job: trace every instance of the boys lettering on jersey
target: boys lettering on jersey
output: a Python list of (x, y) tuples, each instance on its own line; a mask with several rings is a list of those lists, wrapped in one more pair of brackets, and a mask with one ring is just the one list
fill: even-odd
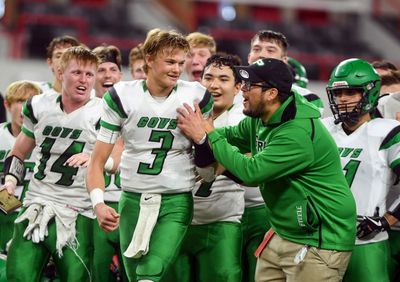
[(350, 154), (350, 158), (358, 158), (363, 150), (362, 148), (348, 148), (338, 147), (340, 157), (348, 157)]
[(83, 131), (79, 129), (75, 129), (64, 127), (57, 127), (59, 126), (54, 127), (50, 125), (47, 125), (43, 130), (42, 134), (45, 136), (60, 137), (62, 138), (77, 139), (79, 138), (82, 132)]
[(138, 128), (143, 128), (145, 127), (152, 128), (165, 129), (163, 128), (170, 129), (176, 129), (177, 125), (177, 120), (175, 119), (159, 117), (145, 117), (145, 116), (140, 118), (137, 124)]

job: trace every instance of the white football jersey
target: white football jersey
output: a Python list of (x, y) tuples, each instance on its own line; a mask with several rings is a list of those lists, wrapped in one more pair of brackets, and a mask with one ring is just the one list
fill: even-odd
[[(8, 122), (0, 124), (0, 180), (2, 184), (4, 181), (4, 162), (15, 143), (16, 139), (11, 132), (11, 123)], [(21, 200), (22, 200), (23, 196), (26, 191), (34, 169), (35, 164), (34, 160), (36, 151), (33, 151), (29, 157), (24, 160), (25, 170), (25, 176), (22, 185), (16, 187), (15, 196)]]
[(120, 165), (122, 190), (140, 193), (178, 193), (192, 191), (194, 184), (194, 168), (191, 141), (185, 137), (177, 126), (177, 108), (182, 107), (184, 102), (191, 106), (196, 102), (200, 102), (200, 107), (204, 115), (208, 115), (212, 111), (213, 101), (212, 96), (197, 82), (188, 82), (180, 80), (166, 99), (162, 101), (155, 99), (149, 92), (144, 80), (136, 80), (127, 82), (119, 82), (112, 87), (104, 97), (104, 111), (101, 122), (101, 127), (98, 140), (112, 144), (120, 132), (125, 145)]
[[(335, 140), (338, 147), (344, 173), (351, 190), (355, 198), (358, 218), (365, 216), (383, 216), (389, 207), (386, 206), (386, 198), (390, 189), (394, 183), (396, 178), (392, 168), (398, 165), (400, 161), (400, 144), (399, 139), (400, 127), (400, 123), (394, 120), (384, 119), (377, 118), (363, 124), (355, 131), (348, 136), (344, 131), (341, 123), (335, 125), (333, 117), (323, 119), (323, 122)], [(362, 244), (381, 241), (388, 238), (387, 232), (382, 232), (369, 241), (362, 241), (357, 239), (356, 244)]]
[[(236, 183), (224, 175), (219, 175), (212, 183), (208, 183), (199, 181), (197, 182), (193, 191), (194, 205), (194, 212), (192, 224), (205, 224), (222, 221), (227, 222), (240, 222), (244, 209), (244, 187)], [(237, 125), (244, 116), (241, 105), (235, 105), (230, 109), (222, 114), (214, 120), (214, 127), (220, 127)]]
[(98, 98), (92, 98), (82, 107), (68, 114), (62, 110), (61, 95), (54, 93), (46, 93), (42, 95), (35, 96), (26, 103), (23, 108), (24, 120), (22, 131), (27, 135), (35, 139), (36, 147), (39, 149), (36, 156), (34, 173), (30, 183), (28, 191), (26, 195), (26, 200), (32, 200), (37, 197), (73, 207), (86, 210), (91, 210), (91, 202), (85, 184), (86, 168), (81, 167), (77, 168), (67, 166), (65, 163), (71, 156), (82, 152), (90, 155), (94, 146), (99, 126), (102, 108), (102, 100)]
[(119, 202), (119, 201), (121, 194), (120, 176), (120, 172), (118, 172), (114, 174), (110, 174), (106, 172), (104, 173), (105, 187), (104, 200), (107, 202)]

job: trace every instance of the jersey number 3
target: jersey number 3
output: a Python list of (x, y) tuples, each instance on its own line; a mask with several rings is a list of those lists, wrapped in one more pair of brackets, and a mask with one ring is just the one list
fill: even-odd
[(151, 142), (157, 142), (162, 144), (160, 148), (153, 149), (151, 153), (155, 155), (155, 158), (152, 164), (141, 162), (140, 161), (137, 173), (141, 174), (156, 175), (160, 174), (163, 168), (164, 163), (168, 152), (172, 147), (174, 136), (170, 131), (162, 131), (152, 130), (149, 140)]

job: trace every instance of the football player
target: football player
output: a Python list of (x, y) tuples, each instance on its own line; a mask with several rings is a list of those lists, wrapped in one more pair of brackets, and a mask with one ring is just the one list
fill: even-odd
[[(194, 204), (194, 214), (182, 247), (180, 255), (174, 269), (175, 276), (173, 280), (170, 276), (167, 281), (180, 281), (184, 282), (197, 281), (226, 281), (237, 282), (241, 281), (241, 243), (242, 239), (241, 220), (244, 209), (244, 188), (224, 175), (215, 175), (213, 166), (209, 176), (196, 182), (193, 192)], [(234, 69), (234, 65), (240, 65), (240, 60), (237, 56), (216, 54), (207, 59), (201, 82), (213, 96), (214, 100), (213, 117), (216, 127), (235, 125), (244, 117), (242, 104), (234, 104), (234, 98), (240, 91), (241, 81)], [(201, 168), (199, 168), (201, 176)]]
[[(40, 94), (41, 92), (40, 88), (34, 83), (26, 81), (17, 81), (10, 84), (6, 90), (5, 102), (4, 103), (5, 107), (10, 114), (11, 122), (8, 122), (0, 124), (0, 178), (2, 184), (4, 180), (3, 170), (4, 168), (4, 162), (12, 148), (18, 135), (21, 131), (23, 119), (21, 112), (23, 103), (31, 97)], [(0, 212), (0, 252), (5, 251), (7, 243), (12, 237), (14, 226), (14, 222), (19, 212), (16, 211), (6, 215)], [(24, 162), (26, 173), (22, 185), (16, 187), (14, 195), (22, 201), (24, 195), (28, 186), (34, 167), (35, 156), (32, 153)]]
[(333, 70), (328, 83), (327, 92), (333, 116), (324, 120), (325, 125), (334, 138), (339, 149), (344, 174), (356, 201), (358, 219), (356, 244), (351, 257), (344, 281), (389, 281), (388, 266), (389, 253), (388, 236), (387, 230), (400, 218), (400, 205), (389, 211), (386, 205), (386, 198), (390, 188), (400, 174), (400, 125), (398, 121), (378, 118), (372, 119), (371, 114), (375, 110), (380, 91), (381, 79), (372, 66), (363, 59), (349, 59), (342, 62)]
[(188, 77), (188, 81), (201, 81), (202, 75), (203, 70), (208, 58), (212, 55), (216, 53), (216, 43), (214, 39), (210, 36), (199, 32), (193, 32), (186, 36), (186, 40), (187, 39), (190, 45), (190, 50), (187, 56), (185, 64), (185, 71)]
[(189, 50), (189, 43), (182, 35), (174, 31), (156, 29), (149, 31), (143, 46), (145, 61), (144, 69), (147, 76), (147, 80), (135, 80), (128, 82), (120, 82), (114, 85), (103, 98), (105, 102), (100, 131), (89, 167), (87, 178), (87, 185), (99, 224), (106, 231), (117, 229), (119, 216), (113, 208), (104, 204), (104, 190), (103, 167), (120, 133), (125, 145), (120, 166), (122, 194), (119, 202), (120, 222), (120, 243), (127, 275), (131, 281), (160, 281), (178, 254), (193, 213), (193, 198), (191, 192), (194, 186), (195, 176), (191, 153), (191, 141), (184, 136), (177, 127), (177, 114), (176, 109), (184, 104), (199, 101), (205, 116), (212, 111), (213, 99), (206, 89), (197, 82), (187, 82), (178, 79), (183, 71), (186, 55)]
[[(98, 224), (94, 224), (93, 235), (94, 252), (93, 265), (93, 277), (94, 281), (104, 282), (115, 281), (125, 274), (123, 267), (122, 258), (120, 250), (119, 237), (119, 229), (106, 233)], [(121, 80), (122, 75), (121, 68), (121, 62), (122, 60), (120, 51), (117, 47), (110, 45), (101, 45), (92, 50), (98, 56), (100, 63), (96, 74), (95, 91), (97, 97), (102, 98), (109, 88)], [(109, 206), (117, 210), (121, 193), (120, 184), (120, 177), (119, 172), (116, 172), (122, 151), (123, 147), (122, 141), (119, 140), (113, 151), (112, 155), (105, 166), (105, 171), (104, 173), (106, 188), (104, 196), (105, 203)], [(118, 253), (118, 273), (115, 269), (111, 271), (109, 266), (113, 261), (113, 256)], [(126, 277), (123, 281), (127, 281)]]
[(95, 142), (103, 102), (98, 97), (91, 98), (90, 93), (93, 88), (99, 59), (94, 53), (81, 46), (68, 48), (61, 57), (60, 66), (56, 74), (61, 83), (61, 95), (57, 93), (47, 93), (35, 96), (28, 100), (23, 107), (24, 122), (21, 131), (9, 156), (5, 162), (5, 188), (13, 195), (16, 185), (22, 183), (24, 166), (23, 161), (33, 150), (37, 150), (35, 168), (23, 204), (24, 208), (15, 222), (14, 234), (7, 260), (7, 277), (9, 281), (37, 281), (51, 254), (62, 281), (91, 281), (90, 268), (92, 264), (92, 226), (94, 215), (84, 183), (88, 159)]

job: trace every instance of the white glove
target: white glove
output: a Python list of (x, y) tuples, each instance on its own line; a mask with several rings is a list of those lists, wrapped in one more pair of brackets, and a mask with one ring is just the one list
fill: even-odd
[(23, 237), (29, 240), (32, 238), (32, 232), (34, 228), (38, 226), (38, 221), (37, 221), (40, 216), (42, 210), (42, 206), (38, 204), (31, 204), (25, 211), (23, 214), (16, 219), (15, 223), (19, 223), (27, 219), (28, 221), (28, 225), (24, 232)]
[(45, 206), (43, 210), (41, 219), (38, 227), (39, 231), (39, 239), (40, 241), (44, 241), (45, 237), (49, 236), (48, 235), (48, 227), (47, 227), (49, 222), (55, 215), (54, 210), (49, 206)]
[(4, 190), (5, 189), (7, 190), (8, 194), (13, 195), (15, 195), (15, 191), (17, 184), (17, 180), (14, 176), (10, 175), (6, 175), (5, 178), (5, 183), (1, 186), (0, 187), (0, 191)]

